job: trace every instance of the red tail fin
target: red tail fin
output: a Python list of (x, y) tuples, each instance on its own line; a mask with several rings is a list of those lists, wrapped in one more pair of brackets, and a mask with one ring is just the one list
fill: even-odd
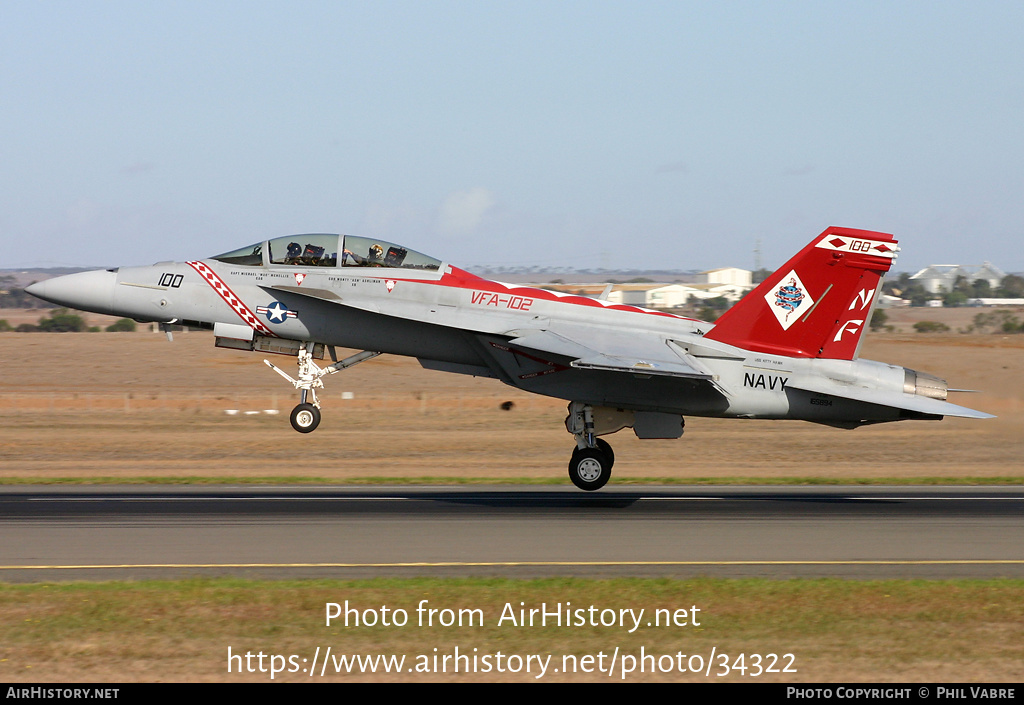
[(852, 359), (856, 357), (863, 329), (869, 324), (881, 278), (889, 269), (899, 249), (892, 235), (869, 231), (830, 227), (723, 315), (705, 337), (752, 351), (789, 356)]

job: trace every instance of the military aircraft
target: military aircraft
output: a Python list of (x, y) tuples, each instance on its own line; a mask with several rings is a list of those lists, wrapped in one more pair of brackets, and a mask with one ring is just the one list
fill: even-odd
[[(890, 364), (858, 359), (858, 350), (876, 304), (881, 281), (899, 251), (895, 238), (884, 233), (830, 226), (714, 323), (608, 301), (486, 280), (437, 259), (380, 239), (332, 234), (293, 235), (266, 240), (204, 260), (82, 272), (34, 283), (28, 293), (59, 305), (166, 325), (176, 324), (213, 329), (216, 346), (297, 357), (296, 377), (263, 360), (301, 393), (290, 419), (294, 429), (307, 434), (320, 423), (322, 378), (384, 353), (415, 357), (427, 369), (494, 378), (516, 388), (569, 401), (566, 428), (576, 439), (568, 471), (573, 484), (584, 490), (597, 490), (609, 480), (615, 453), (602, 437), (630, 426), (640, 439), (681, 437), (686, 415), (755, 419), (799, 419), (843, 428), (908, 419), (988, 418), (992, 416), (947, 402), (948, 383), (936, 376)], [(334, 346), (362, 350), (339, 361)], [(317, 365), (327, 352), (333, 363)]]

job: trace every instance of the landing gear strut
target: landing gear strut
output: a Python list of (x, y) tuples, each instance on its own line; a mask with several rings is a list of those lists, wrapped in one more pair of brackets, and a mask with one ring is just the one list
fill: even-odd
[[(323, 387), (322, 377), (335, 373), (359, 363), (374, 358), (382, 353), (371, 351), (363, 351), (326, 367), (322, 368), (315, 363), (312, 354), (314, 342), (307, 342), (298, 352), (298, 379), (293, 378), (282, 370), (267, 360), (263, 361), (276, 372), (289, 381), (301, 394), (301, 401), (291, 412), (290, 421), (293, 428), (300, 433), (309, 433), (316, 429), (321, 420), (320, 403), (315, 390)], [(331, 348), (332, 359), (334, 357), (333, 348)]]
[(591, 405), (579, 402), (570, 402), (569, 413), (566, 419), (566, 428), (576, 439), (577, 447), (572, 453), (568, 470), (571, 481), (579, 488), (586, 491), (593, 491), (601, 488), (608, 482), (614, 462), (614, 453), (608, 443), (594, 435), (593, 410)]

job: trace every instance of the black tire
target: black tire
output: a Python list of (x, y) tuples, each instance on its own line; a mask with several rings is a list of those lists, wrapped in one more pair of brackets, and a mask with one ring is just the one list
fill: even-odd
[(609, 443), (601, 438), (596, 438), (595, 442), (597, 449), (602, 451), (605, 454), (609, 461), (609, 471), (614, 466), (615, 460), (614, 452)]
[(311, 404), (307, 403), (303, 403), (296, 406), (291, 413), (290, 418), (291, 424), (295, 430), (301, 433), (309, 433), (315, 430), (318, 426), (321, 419), (321, 415), (319, 409)]
[(611, 474), (611, 463), (606, 454), (596, 448), (577, 449), (573, 453), (569, 465), (569, 476), (574, 485), (585, 491), (594, 491), (599, 489), (607, 483)]

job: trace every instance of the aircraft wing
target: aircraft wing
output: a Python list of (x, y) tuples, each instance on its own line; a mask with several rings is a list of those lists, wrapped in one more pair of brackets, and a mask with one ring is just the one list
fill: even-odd
[(960, 406), (937, 399), (895, 391), (881, 390), (837, 383), (822, 378), (792, 379), (786, 387), (899, 409), (933, 415), (983, 419), (996, 417), (990, 414)]
[[(565, 323), (559, 323), (544, 329), (510, 331), (505, 334), (511, 336), (510, 344), (525, 349), (571, 358), (570, 364), (573, 368), (711, 380), (715, 376), (687, 353), (681, 350), (674, 351), (662, 336), (656, 334), (582, 326)], [(284, 285), (275, 285), (266, 288), (324, 300), (377, 313), (381, 312), (378, 307), (361, 302), (344, 301), (332, 291)]]
[(510, 345), (571, 358), (570, 366), (574, 368), (713, 380), (713, 375), (689, 355), (673, 350), (665, 339), (655, 334), (646, 334), (636, 331), (623, 332), (612, 330), (563, 325), (554, 330), (511, 331)]

